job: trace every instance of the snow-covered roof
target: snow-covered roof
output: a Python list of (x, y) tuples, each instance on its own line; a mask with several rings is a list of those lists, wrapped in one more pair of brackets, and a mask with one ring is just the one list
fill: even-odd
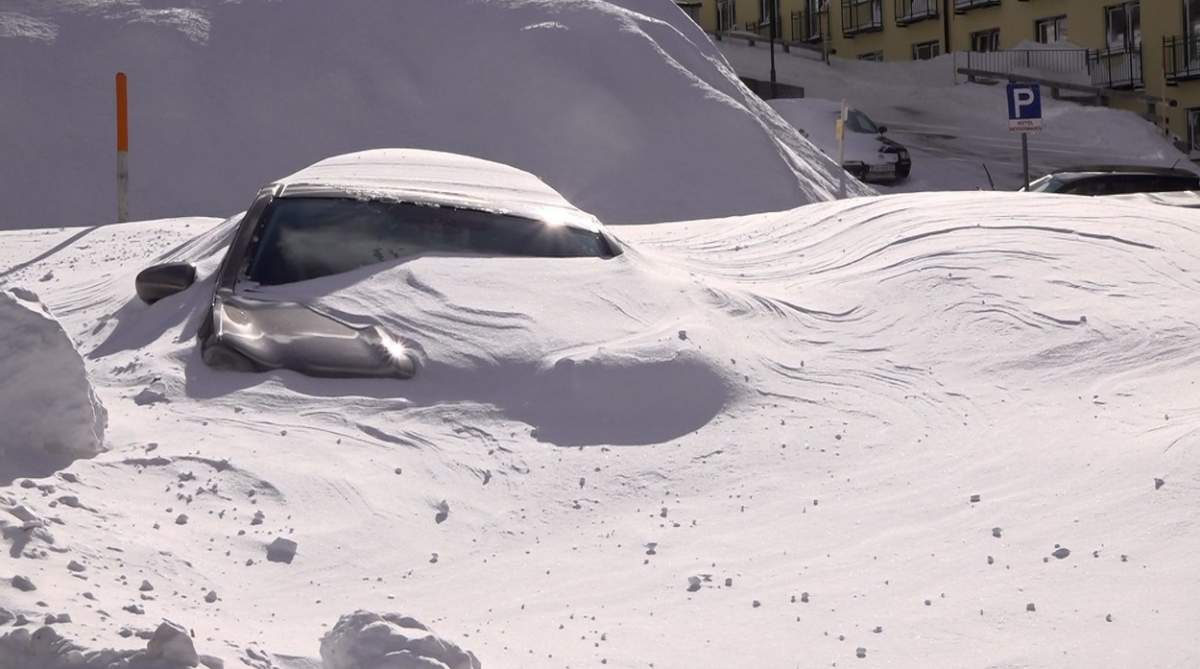
[(459, 154), (417, 149), (377, 149), (327, 158), (276, 182), (284, 187), (281, 196), (300, 196), (317, 192), (339, 191), (360, 198), (398, 200), (493, 211), (595, 230), (600, 226), (595, 217), (576, 208), (561, 195), (534, 175), (504, 164)]

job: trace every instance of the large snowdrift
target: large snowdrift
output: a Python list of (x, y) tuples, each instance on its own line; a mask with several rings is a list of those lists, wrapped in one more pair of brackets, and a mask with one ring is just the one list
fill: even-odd
[[(92, 648), (144, 651), (163, 617), (194, 631), (195, 649), (235, 666), (316, 667), (322, 640), (363, 639), (351, 655), (369, 661), (425, 634), (369, 615), (330, 631), (345, 612), (403, 610), (473, 652), (484, 667), (736, 666), (1195, 666), (1200, 588), (1193, 569), (1200, 539), (1195, 510), (1200, 422), (1196, 384), (1200, 243), (1193, 210), (1122, 201), (1033, 195), (960, 193), (861, 198), (727, 220), (624, 228), (616, 232), (632, 248), (617, 265), (479, 260), (475, 267), (438, 257), (346, 277), (345, 285), (312, 294), (346, 313), (407, 313), (428, 344), (433, 365), (416, 382), (315, 380), (288, 373), (240, 374), (207, 369), (196, 359), (192, 313), (203, 305), (204, 285), (149, 307), (132, 301), (132, 275), (158, 256), (202, 258), (227, 226), (181, 246), (219, 220), (165, 221), (79, 230), (0, 233), (0, 262), (16, 267), (53, 249), (54, 276), (37, 291), (76, 341), (110, 416), (107, 453), (71, 465), (70, 475), (0, 488), (0, 504), (53, 529), (53, 544), (38, 534), (0, 572), (37, 590), (0, 585), (2, 607)], [(648, 440), (629, 440), (604, 419), (649, 398), (693, 391), (676, 360), (696, 361), (726, 387), (714, 416)], [(577, 406), (596, 433), (562, 436), (507, 401), (536, 390), (539, 373), (562, 385), (536, 401)], [(40, 260), (11, 273), (13, 282), (37, 281), (50, 265)], [(664, 361), (661, 373), (605, 377), (612, 370), (651, 370)], [(486, 270), (512, 278), (489, 288)], [(136, 401), (151, 386), (162, 401)]]
[(188, 3), (18, 0), (0, 12), (0, 123), (14, 130), (0, 136), (0, 229), (103, 223), (113, 219), (114, 205), (113, 74), (121, 69), (131, 77), (132, 211), (136, 218), (236, 212), (245, 207), (259, 185), (330, 155), (386, 145), (454, 151), (510, 164), (541, 176), (575, 204), (611, 223), (674, 220), (783, 209), (826, 198), (835, 186), (837, 168), (744, 88), (702, 31), (669, 0), (351, 0), (222, 1), (196, 0)]
[(105, 409), (95, 397), (84, 366), (69, 337), (30, 291), (19, 288), (13, 291), (0, 292), (0, 486), (19, 476), (44, 477), (77, 459), (91, 457), (102, 450), (106, 416)]

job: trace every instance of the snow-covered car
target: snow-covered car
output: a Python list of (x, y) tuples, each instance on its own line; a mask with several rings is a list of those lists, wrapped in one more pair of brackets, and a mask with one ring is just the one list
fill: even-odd
[(1159, 193), (1200, 190), (1200, 175), (1188, 170), (1175, 167), (1165, 167), (1138, 165), (1098, 165), (1066, 168), (1046, 175), (1029, 184), (1028, 192), (1036, 192), (1092, 196), (1117, 195), (1140, 193)]
[[(313, 376), (410, 378), (416, 373), (417, 359), (409, 345), (377, 324), (356, 323), (301, 300), (278, 298), (269, 288), (335, 276), (374, 264), (403, 262), (425, 255), (479, 257), (610, 258), (623, 252), (595, 217), (578, 209), (534, 175), (497, 163), (448, 153), (391, 148), (329, 158), (262, 188), (234, 231), (226, 253), (213, 277), (211, 307), (198, 333), (203, 360), (210, 365), (248, 371), (289, 369)], [(197, 280), (196, 266), (179, 262), (156, 265), (141, 272), (136, 279), (137, 296), (150, 305), (190, 287)]]
[[(843, 167), (862, 182), (893, 183), (909, 178), (912, 166), (910, 154), (904, 146), (886, 136), (887, 127), (876, 124), (865, 112), (850, 107), (844, 133), (845, 149)], [(841, 111), (841, 103), (833, 101), (809, 98), (797, 99), (777, 99), (769, 103), (785, 120), (803, 134), (828, 156), (836, 159), (839, 153), (836, 135), (836, 123)]]

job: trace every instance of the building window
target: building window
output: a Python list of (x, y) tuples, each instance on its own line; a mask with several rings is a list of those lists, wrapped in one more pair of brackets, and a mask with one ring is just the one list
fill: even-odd
[(1109, 49), (1118, 50), (1131, 50), (1141, 47), (1140, 2), (1125, 2), (1105, 8), (1105, 18), (1107, 42)]
[(940, 41), (933, 41), (913, 44), (912, 49), (912, 56), (913, 60), (930, 60), (941, 55), (941, 46)]
[(861, 54), (858, 56), (858, 60), (877, 62), (884, 62), (884, 55), (883, 51), (874, 51)]
[(1067, 38), (1067, 16), (1059, 16), (1054, 17), (1041, 19), (1035, 22), (1035, 37), (1037, 42), (1044, 44), (1051, 44)]
[(1000, 47), (999, 36), (999, 27), (987, 30), (971, 33), (971, 50), (975, 52), (989, 52), (998, 51)]
[(1190, 150), (1190, 155), (1195, 156), (1200, 155), (1200, 108), (1195, 108), (1187, 110), (1188, 131), (1188, 142)]
[[(771, 9), (772, 0), (759, 0), (760, 18), (760, 23), (764, 25), (769, 24), (772, 18), (772, 7)], [(778, 16), (780, 0), (774, 0), (774, 6), (775, 16)]]
[(717, 6), (718, 26), (717, 24), (718, 31), (724, 31), (733, 30), (737, 28), (736, 15), (736, 3), (732, 0), (718, 0)]

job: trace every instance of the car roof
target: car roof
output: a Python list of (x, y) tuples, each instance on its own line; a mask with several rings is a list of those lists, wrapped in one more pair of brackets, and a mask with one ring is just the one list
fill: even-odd
[(574, 207), (563, 196), (532, 174), (501, 163), (452, 153), (415, 149), (377, 149), (327, 158), (274, 183), (279, 189), (276, 197), (347, 197), (359, 199), (399, 201), (479, 210), (522, 217), (599, 232), (600, 224), (595, 217)]
[(1080, 177), (1104, 174), (1136, 175), (1149, 176), (1168, 176), (1200, 179), (1200, 175), (1182, 168), (1144, 165), (1094, 165), (1070, 167), (1056, 170), (1051, 174), (1062, 177)]

